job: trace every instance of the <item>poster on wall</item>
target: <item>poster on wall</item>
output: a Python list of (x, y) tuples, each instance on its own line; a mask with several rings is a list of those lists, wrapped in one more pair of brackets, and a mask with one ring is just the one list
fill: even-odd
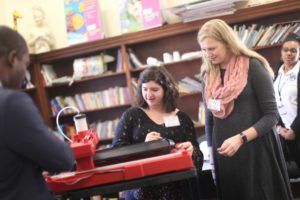
[(99, 8), (98, 0), (64, 0), (67, 34), (68, 44), (71, 45), (101, 39), (104, 37), (103, 30), (101, 24), (101, 20)]
[(120, 16), (121, 30), (122, 33), (127, 33), (155, 27), (163, 25), (162, 24), (162, 20), (160, 12), (160, 5), (159, 0), (120, 0), (120, 5), (119, 3), (120, 8), (119, 12)]

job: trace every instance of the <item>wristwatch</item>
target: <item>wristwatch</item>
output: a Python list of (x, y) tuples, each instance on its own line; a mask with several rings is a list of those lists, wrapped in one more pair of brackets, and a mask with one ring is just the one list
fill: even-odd
[(243, 141), (243, 143), (247, 143), (248, 141), (247, 136), (246, 138), (246, 134), (245, 136), (243, 132), (239, 133), (239, 134), (241, 137)]

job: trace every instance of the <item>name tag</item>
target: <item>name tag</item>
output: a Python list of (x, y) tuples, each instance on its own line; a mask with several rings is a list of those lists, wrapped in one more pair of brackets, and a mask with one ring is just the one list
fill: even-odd
[(221, 107), (221, 101), (216, 99), (210, 99), (209, 98), (208, 103), (207, 105), (208, 109), (213, 110), (220, 111)]
[(164, 122), (166, 127), (171, 127), (180, 126), (180, 123), (177, 115), (173, 116), (170, 116), (164, 117)]

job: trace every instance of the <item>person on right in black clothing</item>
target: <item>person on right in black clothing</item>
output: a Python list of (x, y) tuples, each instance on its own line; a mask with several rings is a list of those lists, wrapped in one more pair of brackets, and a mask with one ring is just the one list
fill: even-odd
[[(300, 78), (299, 74), (300, 64), (299, 57), (300, 59), (300, 36), (295, 34), (290, 34), (285, 40), (282, 45), (281, 50), (281, 64), (279, 67), (274, 83), (275, 94), (277, 103), (277, 107), (280, 115), (280, 119), (277, 126), (277, 130), (281, 137), (286, 160), (289, 164), (293, 159), (297, 165), (299, 171), (300, 169), (300, 109), (299, 105), (300, 97)], [(296, 170), (291, 170), (289, 174), (290, 176), (294, 176)]]
[(277, 110), (272, 78), (272, 71), (266, 59), (254, 51), (246, 47), (234, 32), (232, 28), (222, 20), (218, 19), (214, 19), (206, 22), (200, 29), (198, 33), (198, 39), (203, 55), (202, 59), (203, 63), (204, 76), (203, 81), (205, 85), (202, 96), (206, 97), (204, 103), (207, 105), (205, 126), (211, 126), (206, 128), (206, 134), (211, 140), (213, 154), (218, 200), (289, 200), (293, 199), (288, 179), (285, 163), (275, 127), (277, 123)]

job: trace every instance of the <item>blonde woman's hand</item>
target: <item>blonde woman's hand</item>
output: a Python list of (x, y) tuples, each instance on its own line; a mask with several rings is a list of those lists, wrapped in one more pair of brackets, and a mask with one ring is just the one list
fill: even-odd
[(176, 144), (176, 148), (180, 149), (184, 149), (185, 150), (191, 154), (193, 153), (193, 146), (191, 142), (188, 141), (186, 142)]
[(225, 140), (221, 146), (221, 147), (217, 149), (219, 153), (220, 154), (224, 156), (230, 157), (234, 155), (239, 149), (240, 147), (243, 143), (243, 141), (239, 134), (236, 135), (231, 137)]
[(145, 142), (149, 142), (150, 141), (162, 139), (160, 135), (160, 133), (156, 132), (151, 132), (147, 134), (146, 137)]

